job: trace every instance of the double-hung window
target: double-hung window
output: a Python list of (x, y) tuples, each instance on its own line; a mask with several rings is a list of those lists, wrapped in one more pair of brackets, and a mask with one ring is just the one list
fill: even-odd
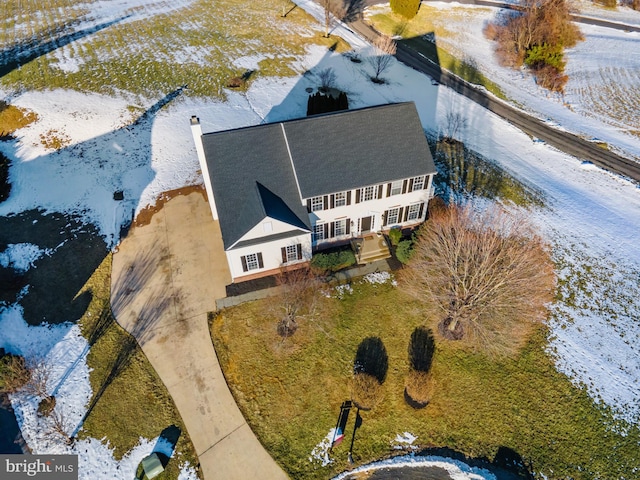
[(292, 262), (298, 260), (298, 245), (291, 245), (284, 247), (286, 248), (285, 252), (286, 256), (286, 262)]
[(422, 190), (424, 187), (425, 178), (424, 176), (414, 177), (413, 180), (412, 191)]
[(386, 222), (389, 225), (393, 225), (399, 223), (399, 208), (392, 208), (387, 211), (387, 215)]
[(334, 224), (334, 233), (336, 237), (346, 235), (346, 219), (339, 219), (341, 220), (336, 220)]
[(311, 200), (311, 212), (323, 210), (324, 208), (324, 200), (323, 196), (316, 196), (318, 197), (313, 197)]
[(362, 189), (362, 197), (363, 195), (362, 201), (369, 201), (374, 199), (375, 197), (375, 193), (376, 187), (372, 186), (369, 186)]
[(346, 192), (339, 192), (335, 194), (334, 199), (334, 206), (337, 207), (345, 206), (346, 204)]
[(263, 268), (263, 264), (262, 253), (258, 252), (259, 253), (252, 253), (241, 257), (242, 268), (244, 272), (258, 269)]
[(400, 180), (392, 182), (391, 187), (390, 195), (397, 195), (402, 193), (403, 180)]
[(315, 224), (314, 227), (313, 233), (314, 241), (318, 242), (316, 241), (324, 240), (325, 236), (325, 224)]
[(421, 211), (422, 203), (417, 203), (419, 204), (413, 204), (408, 207), (409, 208), (407, 216), (407, 221), (417, 220), (420, 216)]
[(258, 269), (259, 267), (258, 259), (257, 254), (250, 254), (246, 256), (247, 270), (251, 270)]

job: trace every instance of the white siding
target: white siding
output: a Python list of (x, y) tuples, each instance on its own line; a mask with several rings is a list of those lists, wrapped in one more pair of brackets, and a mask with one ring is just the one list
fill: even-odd
[(425, 181), (426, 188), (415, 191), (408, 191), (403, 194), (392, 195), (387, 198), (387, 183), (383, 184), (382, 198), (356, 203), (356, 190), (351, 191), (351, 205), (320, 210), (309, 213), (312, 225), (323, 223), (329, 224), (338, 219), (347, 217), (352, 224), (350, 228), (350, 234), (341, 237), (325, 239), (320, 244), (358, 236), (362, 232), (358, 231), (358, 220), (369, 216), (373, 217), (371, 232), (378, 232), (382, 230), (388, 230), (392, 225), (383, 226), (383, 213), (390, 208), (401, 207), (405, 208), (412, 204), (424, 202), (423, 215), (418, 219), (405, 222), (401, 221), (394, 225), (408, 225), (423, 221), (426, 215), (428, 200), (433, 196), (432, 185), (432, 175), (428, 175)]
[[(239, 239), (237, 243), (249, 240), (253, 240), (258, 238), (287, 232), (298, 229), (303, 230), (305, 228), (299, 228), (292, 225), (266, 216), (263, 220), (243, 236)], [(266, 228), (265, 224), (270, 224), (271, 231)]]
[[(310, 233), (293, 237), (225, 251), (233, 280), (240, 279), (245, 276), (280, 268), (282, 265), (282, 256), (281, 249), (287, 246), (301, 244), (302, 250), (302, 260), (299, 262), (310, 261), (312, 253)], [(243, 270), (241, 257), (251, 254), (257, 254), (258, 252), (262, 253), (263, 263), (263, 268), (256, 269), (245, 272)], [(288, 264), (298, 263), (292, 262)]]
[(202, 140), (202, 129), (198, 118), (194, 116), (191, 120), (191, 129), (202, 174), (212, 215), (214, 220), (218, 220), (219, 219), (212, 188), (211, 179), (204, 151)]

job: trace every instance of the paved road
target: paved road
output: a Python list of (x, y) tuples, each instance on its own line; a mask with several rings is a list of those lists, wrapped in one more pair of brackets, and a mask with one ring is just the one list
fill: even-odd
[[(628, 24), (606, 20), (590, 17), (578, 14), (574, 14), (570, 16), (573, 21), (579, 23), (616, 29), (631, 32), (640, 32), (640, 25), (636, 25)], [(457, 3), (482, 6), (486, 6), (514, 10), (519, 10), (518, 5), (492, 0), (431, 0), (434, 1), (443, 1), (449, 3)], [(383, 0), (368, 0), (374, 3), (387, 3)]]
[[(430, 76), (439, 82), (481, 105), (514, 125), (530, 135), (543, 141), (564, 152), (583, 160), (589, 161), (602, 168), (621, 175), (640, 183), (640, 163), (624, 157), (568, 132), (559, 130), (526, 113), (498, 99), (484, 90), (443, 69), (424, 54), (430, 50), (427, 39), (414, 38), (407, 41), (398, 42), (396, 56), (398, 60), (415, 69)], [(371, 42), (381, 34), (361, 19), (356, 19), (349, 23), (349, 27), (368, 41)], [(469, 3), (483, 2), (487, 0), (465, 0)]]

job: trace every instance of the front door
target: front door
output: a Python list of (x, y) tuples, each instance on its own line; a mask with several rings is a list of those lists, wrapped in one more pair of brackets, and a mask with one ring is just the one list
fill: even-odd
[(373, 217), (370, 216), (366, 217), (362, 217), (360, 220), (360, 229), (361, 233), (367, 233), (371, 231), (372, 225), (372, 218)]

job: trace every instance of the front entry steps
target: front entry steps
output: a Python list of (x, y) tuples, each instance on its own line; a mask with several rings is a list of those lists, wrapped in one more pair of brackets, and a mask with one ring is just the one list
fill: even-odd
[(351, 245), (354, 251), (356, 258), (358, 264), (366, 264), (378, 260), (389, 258), (391, 255), (387, 241), (383, 234), (373, 233), (351, 240)]

